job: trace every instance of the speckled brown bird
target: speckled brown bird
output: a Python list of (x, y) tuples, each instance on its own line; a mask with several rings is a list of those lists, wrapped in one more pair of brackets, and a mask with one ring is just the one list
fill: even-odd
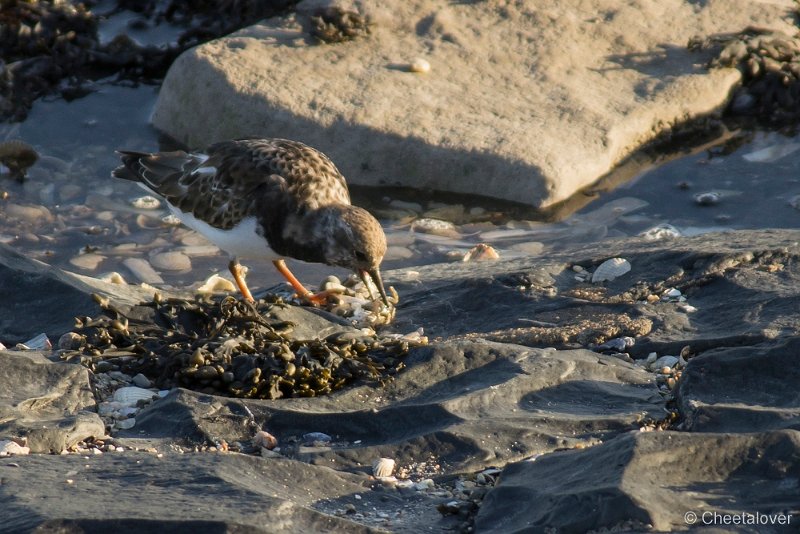
[(229, 268), (239, 289), (245, 298), (252, 301), (252, 296), (243, 279), (239, 258), (272, 260), (278, 270), (301, 296), (316, 302), (324, 301), (324, 294), (312, 295), (290, 272), (284, 261), (286, 257), (349, 268), (358, 274), (369, 289), (369, 277), (377, 288), (384, 303), (388, 303), (379, 268), (387, 247), (384, 233), (378, 221), (364, 209), (352, 205), (345, 179), (330, 159), (318, 150), (297, 141), (265, 138), (246, 138), (213, 144), (203, 152), (188, 153), (184, 151), (149, 153), (119, 151), (123, 163), (112, 172), (113, 176), (137, 182), (151, 192), (163, 198), (173, 213), (185, 224), (203, 235), (230, 255)]

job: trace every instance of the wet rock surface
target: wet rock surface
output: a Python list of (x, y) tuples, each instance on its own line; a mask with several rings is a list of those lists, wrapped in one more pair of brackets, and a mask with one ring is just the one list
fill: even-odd
[[(381, 336), (424, 329), (432, 344), (408, 349), (403, 369), (381, 384), (359, 381), (315, 398), (241, 399), (217, 390), (158, 389), (157, 381), (123, 367), (89, 370), (58, 358), (71, 348), (41, 353), (13, 348), (38, 332), (20, 319), (12, 340), (2, 329), (0, 392), (3, 413), (0, 437), (30, 447), (31, 454), (3, 459), (0, 499), (16, 527), (188, 528), (194, 525), (233, 528), (304, 530), (420, 532), (462, 529), (503, 532), (514, 529), (581, 531), (603, 528), (678, 530), (686, 528), (685, 512), (800, 514), (800, 430), (796, 378), (799, 233), (792, 231), (743, 231), (655, 241), (629, 239), (565, 248), (546, 257), (440, 265), (386, 272), (384, 277), (401, 295), (394, 322), (378, 331)], [(31, 284), (27, 299), (0, 302), (0, 316), (36, 317), (53, 308), (65, 315), (103, 314), (89, 295), (106, 285), (33, 263), (0, 247), (4, 267), (24, 280), (36, 271), (38, 287), (52, 293), (42, 301)], [(343, 320), (291, 305), (293, 320), (309, 339), (350, 328)], [(124, 294), (103, 293), (130, 315), (138, 303), (152, 300), (146, 289), (124, 285)], [(592, 284), (592, 273), (609, 258), (625, 258), (632, 268), (614, 279)], [(372, 466), (380, 457), (396, 461), (390, 477), (376, 478)], [(28, 431), (36, 426), (57, 429), (60, 437)], [(73, 498), (76, 492), (95, 495), (89, 504)], [(145, 510), (133, 520), (122, 509)]]

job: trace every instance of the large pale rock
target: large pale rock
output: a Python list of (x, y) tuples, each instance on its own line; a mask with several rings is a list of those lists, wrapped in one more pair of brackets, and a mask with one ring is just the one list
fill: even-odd
[[(346, 43), (319, 45), (311, 34), (310, 16), (326, 1), (302, 2), (294, 15), (273, 19), (188, 51), (173, 64), (163, 85), (153, 117), (154, 125), (191, 147), (248, 134), (300, 139), (328, 153), (352, 183), (363, 185), (399, 185), (481, 195), (547, 207), (595, 181), (633, 151), (677, 123), (720, 109), (740, 74), (732, 69), (708, 72), (704, 66), (710, 54), (687, 51), (690, 37), (740, 31), (748, 26), (763, 26), (793, 32), (789, 3), (742, 0), (634, 0), (622, 3), (612, 0), (548, 0), (537, 2), (452, 2), (445, 0), (336, 2), (359, 12), (373, 22), (369, 35)], [(431, 63), (430, 73), (411, 73), (408, 66), (417, 56)]]

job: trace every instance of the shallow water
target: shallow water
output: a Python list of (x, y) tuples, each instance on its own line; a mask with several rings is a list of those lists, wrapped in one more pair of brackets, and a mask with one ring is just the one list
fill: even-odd
[[(0, 204), (0, 241), (43, 261), (72, 271), (97, 276), (117, 271), (127, 282), (154, 281), (176, 286), (199, 285), (215, 271), (226, 275), (227, 257), (190, 230), (161, 221), (168, 212), (162, 206), (154, 210), (135, 208), (132, 202), (146, 193), (136, 185), (110, 178), (109, 173), (118, 164), (114, 149), (158, 150), (159, 134), (147, 123), (157, 95), (156, 86), (125, 87), (99, 81), (93, 94), (70, 103), (56, 98), (37, 102), (25, 123), (0, 125), (0, 139), (20, 138), (34, 146), (41, 156), (23, 184), (0, 176), (0, 191), (7, 191), (8, 198)], [(383, 269), (459, 260), (476, 243), (489, 243), (504, 257), (542, 255), (561, 245), (638, 234), (667, 223), (682, 235), (737, 228), (794, 227), (800, 218), (796, 199), (800, 198), (800, 141), (774, 133), (757, 132), (730, 154), (728, 143), (671, 161), (641, 173), (628, 183), (602, 195), (562, 221), (510, 220), (491, 199), (473, 201), (466, 206), (416, 198), (415, 203), (375, 194), (370, 207), (382, 220), (391, 246)], [(308, 284), (318, 285), (328, 274), (347, 275), (346, 270), (292, 261), (293, 271)], [(250, 265), (249, 283), (255, 288), (269, 287), (282, 280), (270, 265)], [(156, 271), (154, 279), (136, 267), (137, 260), (146, 260)], [(704, 193), (715, 193), (706, 204), (701, 206), (695, 197)], [(453, 220), (454, 226), (429, 221), (433, 218)]]

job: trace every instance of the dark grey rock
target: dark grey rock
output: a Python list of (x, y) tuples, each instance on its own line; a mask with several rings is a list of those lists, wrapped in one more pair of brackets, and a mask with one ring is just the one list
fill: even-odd
[[(658, 394), (652, 374), (615, 358), (586, 351), (554, 351), (481, 341), (459, 341), (417, 349), (406, 360), (407, 369), (385, 388), (367, 385), (318, 399), (290, 399), (270, 401), (227, 399), (180, 390), (138, 414), (136, 427), (119, 435), (129, 438), (178, 441), (190, 446), (219, 440), (248, 441), (257, 429), (264, 428), (277, 437), (283, 453), (315, 464), (354, 468), (370, 465), (375, 458), (392, 457), (399, 463), (411, 463), (432, 457), (460, 471), (502, 464), (534, 454), (583, 443), (594, 443), (637, 427), (642, 419), (660, 419), (666, 415), (663, 398)], [(302, 447), (304, 434), (323, 431), (345, 446), (314, 448)], [(255, 426), (248, 413), (255, 415)]]
[(58, 453), (84, 439), (105, 435), (104, 424), (93, 410), (95, 401), (90, 388), (88, 370), (77, 365), (51, 362), (42, 353), (30, 351), (0, 351), (0, 439), (14, 437), (27, 438), (27, 446), (35, 453)]
[(312, 509), (320, 501), (340, 494), (362, 492), (364, 477), (339, 473), (327, 468), (315, 467), (287, 459), (264, 459), (244, 455), (215, 453), (167, 454), (160, 458), (150, 453), (128, 451), (85, 457), (75, 455), (14, 457), (13, 466), (6, 462), (0, 463), (0, 477), (3, 481), (0, 498), (3, 502), (3, 520), (0, 532), (117, 532), (159, 531), (164, 532), (374, 532), (376, 530)]
[(800, 339), (793, 337), (752, 347), (722, 348), (710, 350), (690, 360), (679, 383), (677, 394), (678, 406), (683, 417), (683, 429), (699, 432), (751, 432), (782, 429), (800, 430), (800, 364)]
[[(699, 517), (695, 526), (712, 527), (703, 522), (713, 518), (710, 514), (785, 514), (793, 514), (788, 525), (736, 526), (735, 532), (796, 532), (795, 522), (800, 512), (800, 431), (778, 431), (758, 434), (703, 434), (668, 432), (629, 433), (587, 450), (558, 452), (507, 466), (501, 474), (499, 484), (485, 497), (474, 526), (478, 532), (544, 532), (551, 529), (561, 532), (581, 532), (605, 528), (623, 531), (670, 531), (690, 528), (684, 515), (692, 511)], [(730, 531), (731, 525), (718, 524), (722, 531)]]

